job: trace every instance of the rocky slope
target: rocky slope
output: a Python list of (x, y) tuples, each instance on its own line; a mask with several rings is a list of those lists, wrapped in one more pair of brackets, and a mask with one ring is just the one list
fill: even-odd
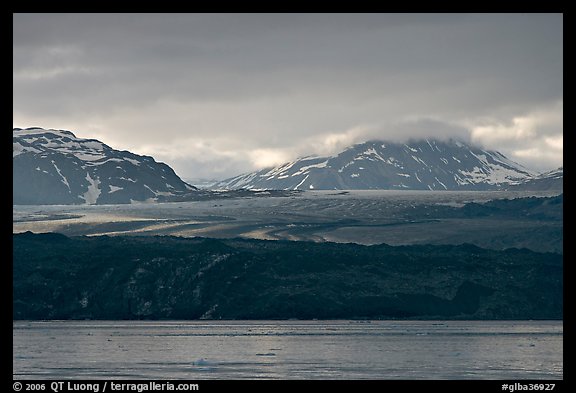
[(77, 138), (71, 131), (36, 128), (21, 129), (15, 128), (13, 132), (13, 204), (106, 204), (160, 201), (178, 199), (195, 192), (196, 188), (182, 181), (168, 165), (155, 161), (153, 157), (139, 155), (126, 151), (116, 150), (97, 140)]

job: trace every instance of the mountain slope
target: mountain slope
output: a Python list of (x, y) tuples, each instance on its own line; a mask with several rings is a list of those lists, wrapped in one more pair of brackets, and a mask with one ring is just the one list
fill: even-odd
[(518, 184), (533, 177), (533, 173), (507, 158), (499, 152), (484, 150), (458, 141), (418, 140), (404, 144), (379, 141), (371, 141), (355, 145), (334, 156), (328, 157), (306, 157), (274, 168), (270, 168), (228, 179), (216, 184), (214, 188), (227, 189), (245, 188), (250, 189), (388, 189), (433, 190), (477, 190), (500, 189), (505, 185)]
[(525, 181), (515, 185), (511, 185), (509, 188), (511, 190), (521, 190), (544, 191), (563, 191), (563, 167), (558, 168), (558, 169), (543, 173), (534, 178), (528, 179)]
[(193, 192), (197, 189), (182, 181), (168, 165), (154, 161), (153, 157), (139, 155), (126, 151), (118, 151), (97, 140), (78, 138), (70, 131), (35, 128), (22, 129), (13, 128), (13, 204), (107, 204), (170, 200)]

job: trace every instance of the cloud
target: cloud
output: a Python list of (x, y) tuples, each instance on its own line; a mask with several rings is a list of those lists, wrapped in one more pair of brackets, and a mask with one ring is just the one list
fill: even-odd
[[(82, 137), (97, 137), (111, 146), (160, 157), (187, 178), (199, 172), (219, 178), (309, 154), (332, 154), (349, 145), (368, 139), (394, 139), (427, 137), (471, 139), (493, 149), (503, 147), (510, 153), (532, 149), (539, 154), (514, 155), (525, 164), (543, 167), (558, 162), (544, 138), (555, 138), (562, 134), (561, 123), (545, 118), (558, 113), (550, 109), (563, 99), (563, 14), (156, 14), (15, 14), (13, 37), (13, 125), (20, 127), (36, 126), (71, 129)], [(554, 123), (553, 132), (545, 125)]]
[(495, 148), (508, 154), (511, 158), (521, 162), (529, 162), (534, 169), (542, 170), (563, 166), (563, 101), (561, 100), (550, 106), (542, 108), (529, 113), (513, 117), (506, 124), (496, 120), (482, 119), (482, 124), (471, 127), (471, 135), (472, 141), (485, 146)]
[(259, 169), (273, 166), (281, 164), (290, 160), (291, 155), (281, 149), (256, 149), (249, 152), (248, 156), (250, 157), (250, 160), (254, 167)]
[(304, 138), (300, 143), (296, 144), (294, 152), (301, 155), (330, 155), (338, 153), (350, 145), (366, 140), (374, 131), (374, 127), (365, 125), (361, 125), (344, 130), (322, 133)]
[(533, 119), (526, 117), (517, 117), (512, 119), (512, 124), (494, 124), (475, 127), (472, 131), (472, 139), (486, 144), (493, 145), (499, 143), (516, 143), (525, 139), (526, 138), (533, 138), (536, 134)]
[(203, 178), (222, 178), (227, 176), (231, 173), (246, 172), (257, 168), (248, 160), (249, 152), (235, 149), (233, 145), (224, 140), (215, 140), (208, 138), (203, 139), (189, 136), (175, 139), (168, 140), (163, 143), (143, 144), (138, 149), (138, 154), (151, 155), (158, 161), (167, 163), (182, 177), (186, 179)]

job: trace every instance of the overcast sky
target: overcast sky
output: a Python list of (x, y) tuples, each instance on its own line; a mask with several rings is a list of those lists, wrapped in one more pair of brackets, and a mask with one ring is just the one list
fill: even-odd
[(69, 129), (81, 137), (99, 139), (112, 147), (149, 155), (172, 166), (182, 178), (224, 178), (310, 154), (332, 154), (351, 144), (371, 139), (398, 140), (414, 137), (454, 137), (498, 150), (528, 168), (543, 171), (563, 165), (563, 18), (561, 14), (114, 14), (15, 14), (13, 36), (13, 126)]

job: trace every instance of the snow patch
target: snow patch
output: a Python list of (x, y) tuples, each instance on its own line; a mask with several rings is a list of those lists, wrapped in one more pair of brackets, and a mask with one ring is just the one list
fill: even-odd
[(69, 152), (71, 153), (79, 159), (83, 161), (96, 161), (100, 160), (105, 157), (104, 155), (95, 153), (83, 152)]
[(462, 185), (470, 184), (471, 182), (466, 181), (462, 179), (459, 175), (455, 174), (454, 173), (454, 178), (457, 184)]
[(531, 177), (518, 171), (489, 163), (488, 163), (485, 168), (480, 168), (476, 166), (470, 171), (461, 170), (458, 172), (470, 182), (475, 183), (486, 183), (494, 185), (503, 183), (510, 184), (519, 184), (523, 180), (529, 179)]
[[(521, 170), (513, 169), (519, 165), (508, 160), (503, 156), (494, 157), (494, 155), (485, 152), (486, 154), (476, 154), (472, 152), (470, 153), (479, 160), (483, 164), (481, 168), (476, 166), (470, 171), (466, 171), (460, 170), (459, 173), (467, 178), (471, 183), (485, 183), (495, 185), (504, 183), (509, 184), (517, 184), (533, 176), (530, 172)], [(489, 155), (495, 163), (489, 161), (487, 154)]]
[(393, 157), (389, 157), (385, 162), (391, 165), (392, 165), (397, 168), (404, 169), (404, 168), (401, 164), (400, 166), (400, 162), (398, 161)]
[(23, 153), (28, 152), (39, 153), (42, 151), (40, 150), (30, 146), (24, 146), (18, 142), (13, 142), (13, 158)]
[(448, 189), (445, 184), (440, 181), (437, 177), (435, 177), (436, 181), (441, 185), (443, 186), (446, 191)]
[[(123, 160), (118, 158), (111, 158), (96, 162), (93, 160), (92, 159), (90, 164), (93, 166), (100, 165), (104, 164), (108, 162), (123, 162)], [(120, 169), (124, 169), (122, 167), (118, 166), (116, 166), (116, 168)]]
[(408, 149), (413, 152), (418, 152), (418, 150), (411, 147), (405, 144), (403, 145)]
[(99, 150), (101, 151), (104, 150), (103, 144), (99, 142), (95, 141), (85, 141), (87, 142), (83, 142), (83, 145), (88, 148), (90, 149)]
[(292, 162), (290, 162), (283, 165), (277, 168), (273, 168), (263, 175), (264, 176), (276, 176), (274, 175), (282, 174), (291, 168), (292, 166), (296, 164), (296, 161)]
[(129, 158), (125, 157), (124, 156), (124, 160), (125, 160), (133, 164), (134, 165), (139, 166), (140, 164), (140, 162), (134, 159)]
[(89, 173), (87, 173), (85, 179), (89, 182), (88, 191), (81, 196), (85, 201), (86, 204), (96, 204), (97, 200), (100, 195), (101, 191), (99, 188), (100, 181), (97, 177), (93, 180)]
[(109, 185), (110, 189), (109, 194), (113, 193), (117, 191), (122, 190), (125, 188), (116, 186), (112, 185)]
[[(387, 161), (373, 148), (369, 148), (363, 153), (361, 154), (363, 155), (370, 156), (374, 156), (380, 161)], [(365, 159), (363, 157), (356, 157), (355, 160)], [(374, 161), (373, 159), (370, 160)]]
[(350, 162), (346, 164), (337, 171), (340, 173), (342, 173), (344, 169), (348, 167), (349, 166), (354, 164), (354, 161), (350, 161)]
[(51, 161), (56, 170), (58, 174), (61, 178), (61, 180), (68, 188), (70, 191), (70, 186), (67, 180), (62, 174), (60, 170), (54, 161), (53, 160)]
[(294, 187), (294, 190), (297, 190), (298, 188), (299, 187), (308, 179), (309, 175), (309, 173), (298, 185)]

